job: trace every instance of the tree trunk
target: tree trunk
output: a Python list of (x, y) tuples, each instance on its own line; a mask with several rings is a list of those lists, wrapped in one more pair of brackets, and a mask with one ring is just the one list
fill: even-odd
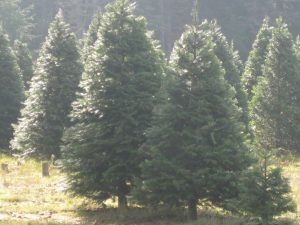
[(2, 171), (6, 173), (8, 173), (9, 172), (8, 165), (9, 164), (3, 163), (2, 162), (1, 167)]
[(45, 162), (43, 162), (42, 165), (42, 176), (45, 177), (49, 177), (50, 176), (49, 171), (49, 163)]
[(124, 210), (128, 209), (127, 208), (127, 200), (126, 195), (122, 194), (119, 194), (118, 197), (118, 208), (123, 211)]
[(128, 205), (126, 194), (129, 192), (129, 187), (127, 185), (125, 180), (121, 180), (118, 185), (118, 209), (122, 211), (127, 209)]
[(268, 217), (262, 217), (262, 225), (269, 225), (269, 222)]
[(193, 199), (194, 200), (190, 200), (188, 203), (188, 219), (191, 220), (197, 220), (197, 200)]

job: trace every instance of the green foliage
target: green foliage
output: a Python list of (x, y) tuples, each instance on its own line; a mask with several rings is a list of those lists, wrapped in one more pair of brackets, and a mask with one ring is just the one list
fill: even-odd
[(29, 88), (31, 79), (33, 75), (33, 64), (31, 55), (29, 50), (26, 44), (19, 41), (15, 41), (14, 46), (14, 50), (18, 65), (21, 71), (21, 73), (24, 85), (26, 90), (30, 89)]
[(171, 59), (171, 65), (175, 71), (166, 88), (168, 96), (165, 102), (157, 107), (153, 127), (147, 131), (147, 141), (141, 150), (148, 153), (147, 159), (142, 166), (142, 177), (136, 195), (143, 203), (158, 204), (165, 204), (179, 206), (189, 206), (190, 218), (195, 218), (197, 203), (213, 203), (220, 206), (226, 207), (226, 200), (236, 197), (237, 189), (237, 178), (241, 171), (249, 166), (248, 150), (244, 143), (245, 137), (243, 123), (239, 121), (242, 115), (235, 99), (235, 92), (233, 88), (224, 78), (224, 70), (215, 54), (211, 36), (202, 30), (202, 25), (187, 26), (181, 38), (175, 45)]
[(86, 62), (89, 55), (92, 51), (92, 49), (94, 46), (98, 38), (98, 31), (101, 24), (102, 13), (101, 12), (97, 12), (94, 17), (85, 36), (84, 42), (84, 46), (82, 54), (83, 59), (83, 62)]
[(64, 145), (63, 149), (65, 170), (71, 181), (71, 188), (75, 194), (85, 196), (101, 202), (109, 198), (117, 196), (120, 208), (126, 205), (126, 196), (132, 187), (134, 177), (140, 174), (139, 165), (144, 156), (137, 150), (145, 142), (145, 130), (150, 126), (154, 104), (157, 100), (155, 96), (160, 87), (163, 69), (163, 60), (161, 51), (157, 48), (157, 44), (151, 37), (146, 28), (146, 19), (133, 15), (134, 5), (130, 4), (125, 0), (116, 0), (115, 2), (106, 6), (106, 11), (102, 16), (96, 44), (89, 52), (82, 80), (80, 86), (83, 90), (74, 104), (74, 108), (71, 116), (74, 123), (72, 127), (67, 130), (64, 136)]
[(68, 25), (63, 20), (61, 11), (50, 26), (48, 36), (42, 47), (34, 75), (24, 109), (22, 109), (21, 116), (18, 123), (15, 127), (15, 137), (11, 143), (14, 150), (19, 152), (30, 153), (37, 157), (44, 158), (48, 158), (53, 154), (59, 157), (60, 151), (61, 138), (64, 128), (69, 125), (69, 120), (67, 117), (71, 109), (71, 104), (74, 100), (82, 69), (79, 61), (80, 57), (76, 44), (76, 40), (74, 35), (70, 33)]
[(238, 105), (243, 111), (242, 120), (247, 126), (248, 122), (248, 117), (247, 102), (246, 93), (245, 93), (241, 83), (241, 66), (242, 62), (240, 61), (238, 53), (234, 51), (234, 47), (230, 46), (226, 38), (222, 33), (220, 28), (216, 21), (210, 22), (209, 24), (206, 20), (201, 26), (204, 32), (208, 32), (208, 35), (211, 36), (212, 40), (215, 45), (214, 49), (216, 55), (221, 62), (223, 67), (225, 70), (225, 78), (231, 86), (235, 88), (236, 93), (236, 97), (238, 101)]
[(284, 178), (282, 174), (282, 169), (278, 167), (274, 166), (273, 161), (274, 155), (272, 151), (262, 149), (257, 150), (258, 156), (258, 161), (257, 165), (252, 168), (244, 174), (244, 178), (242, 180), (242, 184), (240, 194), (241, 203), (240, 208), (251, 215), (259, 217), (262, 219), (263, 225), (268, 225), (272, 221), (274, 216), (278, 216), (284, 213), (289, 212), (295, 212), (296, 207), (295, 203), (292, 199), (291, 194), (291, 189), (289, 185), (288, 179)]
[(12, 137), (13, 132), (12, 123), (15, 123), (19, 115), (19, 111), (21, 107), (21, 102), (23, 99), (23, 88), (19, 70), (18, 68), (17, 61), (14, 55), (12, 50), (9, 45), (9, 40), (7, 36), (1, 28), (0, 30), (0, 152), (7, 151), (9, 146), (9, 142)]
[(254, 96), (250, 104), (252, 124), (253, 130), (258, 143), (264, 148), (270, 149), (274, 148), (298, 152), (300, 144), (299, 139), (300, 131), (299, 122), (300, 103), (299, 105), (300, 94), (299, 89), (300, 81), (299, 68), (298, 70), (299, 63), (294, 46), (293, 38), (289, 32), (286, 24), (279, 18), (276, 26), (272, 31), (272, 37), (268, 49), (268, 53), (265, 64), (262, 78), (260, 78), (257, 86), (254, 90)]
[(257, 35), (256, 39), (254, 43), (248, 59), (246, 63), (245, 69), (242, 80), (250, 101), (252, 98), (254, 93), (253, 92), (254, 87), (257, 85), (259, 77), (263, 76), (263, 68), (267, 57), (268, 51), (268, 47), (270, 40), (272, 37), (272, 30), (269, 26), (269, 21), (267, 17), (264, 21), (262, 26), (260, 30)]
[(3, 27), (8, 33), (11, 40), (12, 41), (19, 39), (17, 40), (27, 41), (31, 39), (32, 37), (33, 23), (33, 19), (30, 15), (31, 12), (29, 8), (22, 8), (21, 4), (21, 0), (1, 0), (0, 3), (0, 18), (1, 24)]

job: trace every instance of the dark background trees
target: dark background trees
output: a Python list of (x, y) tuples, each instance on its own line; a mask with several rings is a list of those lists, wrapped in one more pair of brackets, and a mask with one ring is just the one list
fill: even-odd
[[(288, 24), (290, 25), (292, 33), (299, 33), (300, 30), (299, 17), (300, 2), (292, 0), (255, 0), (251, 1), (247, 0), (202, 0), (200, 8), (200, 18), (213, 19), (217, 19), (224, 33), (230, 40), (234, 40), (236, 47), (240, 50), (242, 59), (245, 60), (247, 56), (257, 32), (265, 16), (269, 16), (274, 19), (276, 17), (281, 16), (285, 17)], [(191, 13), (193, 5), (193, 0), (137, 0), (138, 7), (137, 13), (145, 16), (149, 21), (149, 28), (155, 31), (156, 37), (160, 40), (164, 49), (168, 54), (172, 50), (174, 41), (179, 38), (183, 30), (185, 24), (188, 24), (191, 20)], [(59, 8), (64, 9), (67, 22), (71, 23), (73, 29), (80, 37), (87, 28), (92, 18), (92, 15), (99, 9), (104, 7), (110, 0), (23, 0), (22, 5), (27, 6), (32, 5), (35, 18), (35, 32), (36, 40), (41, 42), (46, 34), (48, 25), (53, 18)], [(38, 47), (37, 42), (33, 46)]]
[(9, 141), (12, 137), (13, 133), (12, 123), (16, 123), (21, 107), (21, 102), (23, 99), (23, 87), (21, 78), (21, 74), (17, 64), (17, 58), (14, 56), (13, 51), (10, 46), (10, 43), (7, 34), (0, 28), (0, 128), (0, 153), (7, 152), (9, 145)]

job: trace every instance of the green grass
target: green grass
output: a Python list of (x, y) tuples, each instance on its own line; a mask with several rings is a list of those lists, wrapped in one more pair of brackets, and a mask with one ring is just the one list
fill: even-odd
[[(66, 176), (54, 167), (50, 167), (50, 177), (46, 178), (42, 177), (41, 172), (41, 163), (31, 160), (23, 162), (19, 165), (16, 160), (8, 157), (0, 156), (0, 164), (5, 163), (9, 164), (9, 174), (0, 170), (0, 225), (126, 225), (169, 225), (256, 225), (251, 222), (247, 223), (245, 219), (223, 215), (217, 211), (209, 212), (201, 210), (199, 220), (194, 223), (189, 223), (185, 222), (186, 214), (181, 210), (169, 210), (159, 209), (154, 210), (134, 208), (122, 213), (113, 208), (103, 209), (98, 205), (85, 199), (72, 197), (63, 191), (66, 185)], [(285, 175), (290, 179), (293, 191), (293, 195), (296, 202), (300, 205), (300, 160), (285, 160), (282, 164), (284, 167)], [(284, 225), (291, 224), (286, 220), (295, 221), (294, 225), (299, 224), (297, 216), (300, 212), (298, 208), (298, 213), (285, 215), (283, 218), (287, 219), (277, 223)], [(108, 201), (107, 206), (114, 206), (114, 201)]]

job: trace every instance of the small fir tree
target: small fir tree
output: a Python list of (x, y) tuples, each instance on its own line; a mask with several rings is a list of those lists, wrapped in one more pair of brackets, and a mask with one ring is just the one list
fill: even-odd
[(247, 148), (244, 143), (245, 137), (243, 124), (240, 119), (241, 111), (237, 106), (234, 89), (224, 78), (224, 70), (214, 51), (212, 40), (210, 35), (203, 31), (201, 26), (195, 24), (187, 27), (181, 38), (175, 45), (171, 59), (171, 65), (176, 75), (168, 81), (167, 92), (167, 101), (157, 107), (153, 127), (147, 131), (147, 141), (141, 150), (148, 153), (148, 157), (142, 165), (142, 178), (136, 191), (136, 196), (140, 202), (155, 204), (164, 204), (176, 206), (188, 206), (189, 218), (197, 219), (197, 204), (210, 202), (225, 208), (227, 200), (236, 197), (237, 189), (237, 177), (248, 165)]
[(11, 143), (13, 149), (19, 152), (30, 153), (36, 157), (43, 158), (48, 158), (53, 154), (58, 157), (60, 156), (60, 147), (62, 134), (65, 127), (69, 125), (69, 120), (67, 116), (71, 109), (71, 104), (74, 100), (82, 69), (75, 36), (70, 31), (68, 26), (63, 19), (62, 11), (60, 11), (50, 26), (48, 35), (44, 44), (43, 44), (37, 64), (36, 69), (25, 105), (18, 123), (15, 127), (15, 136)]
[(10, 48), (8, 36), (4, 32), (2, 28), (0, 28), (0, 153), (7, 153), (9, 148), (9, 142), (12, 137), (13, 131), (12, 124), (15, 123), (19, 115), (19, 112), (21, 107), (21, 103), (23, 99), (23, 87), (19, 69), (17, 64), (17, 60), (14, 55), (12, 49)]
[(22, 79), (25, 87), (25, 91), (29, 89), (31, 79), (33, 75), (33, 64), (31, 55), (29, 50), (26, 44), (19, 41), (15, 41), (14, 46), (14, 50), (18, 65), (21, 71)]
[(245, 212), (253, 216), (261, 217), (262, 225), (269, 225), (273, 218), (287, 212), (295, 212), (296, 205), (291, 196), (291, 189), (288, 180), (282, 174), (282, 169), (274, 165), (274, 154), (271, 150), (260, 149), (257, 151), (258, 159), (258, 164), (244, 174), (241, 185), (240, 197), (241, 203), (240, 208)]
[(300, 83), (299, 64), (299, 60), (295, 51), (293, 39), (285, 23), (281, 19), (277, 19), (277, 25), (272, 32), (272, 37), (268, 49), (268, 53), (265, 64), (263, 76), (259, 81), (257, 86), (254, 90), (254, 96), (250, 102), (251, 120), (253, 131), (258, 143), (264, 148), (270, 149), (277, 148), (275, 149), (289, 150), (295, 152), (299, 151), (300, 121), (299, 113), (300, 111), (300, 94), (299, 87)]
[(246, 90), (248, 95), (249, 101), (252, 99), (253, 95), (253, 90), (256, 85), (257, 85), (259, 77), (263, 76), (263, 69), (268, 52), (268, 46), (272, 36), (272, 29), (269, 25), (269, 19), (265, 18), (261, 28), (258, 33), (257, 35), (248, 59), (246, 63), (245, 69), (242, 80), (244, 86)]
[(157, 48), (157, 44), (151, 37), (146, 28), (146, 20), (142, 17), (133, 16), (134, 5), (129, 3), (125, 0), (116, 0), (115, 2), (106, 6), (106, 11), (102, 16), (96, 44), (89, 54), (80, 86), (83, 90), (74, 104), (74, 108), (71, 116), (74, 122), (73, 126), (67, 130), (64, 136), (64, 165), (71, 182), (71, 189), (75, 194), (85, 196), (101, 202), (113, 197), (118, 197), (119, 208), (125, 208), (127, 204), (127, 196), (133, 185), (134, 178), (140, 174), (139, 166), (143, 158), (143, 154), (137, 150), (145, 142), (145, 131), (150, 125), (152, 118), (152, 112), (156, 99), (156, 93), (160, 90), (163, 65), (162, 52)]

